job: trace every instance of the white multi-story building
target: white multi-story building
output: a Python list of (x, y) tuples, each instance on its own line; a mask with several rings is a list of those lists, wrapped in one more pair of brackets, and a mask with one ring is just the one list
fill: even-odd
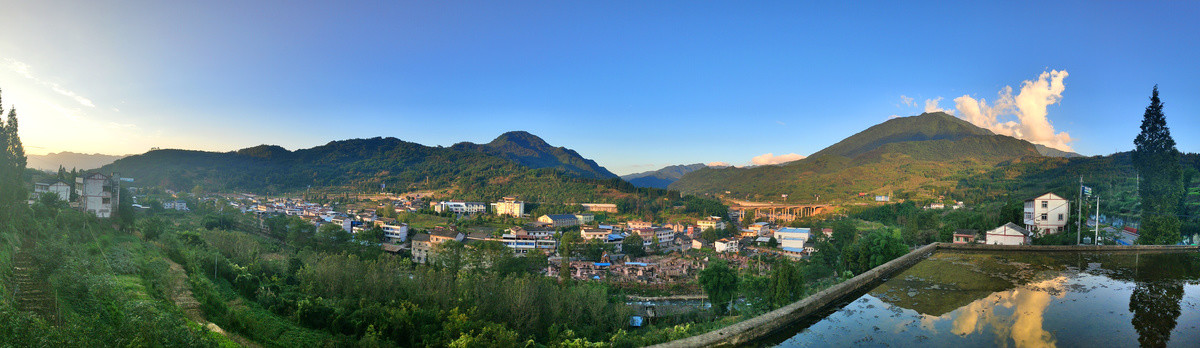
[(726, 252), (735, 252), (735, 253), (739, 251), (739, 244), (737, 238), (724, 238), (715, 242), (714, 245), (716, 251), (721, 253)]
[(483, 203), (479, 202), (444, 201), (433, 203), (433, 207), (435, 211), (440, 213), (445, 212), (449, 212), (463, 214), (473, 214), (485, 212), (487, 205)]
[(779, 247), (786, 251), (799, 252), (803, 252), (805, 248), (804, 245), (809, 239), (811, 235), (811, 230), (808, 228), (796, 228), (786, 227), (777, 229), (774, 233), (774, 238), (780, 243)]
[(723, 230), (726, 226), (720, 217), (710, 216), (710, 217), (697, 221), (697, 225), (700, 229), (702, 231), (710, 229), (719, 230)]
[(394, 225), (384, 223), (380, 225), (384, 232), (384, 236), (390, 241), (394, 243), (401, 243), (405, 241), (407, 237), (408, 233), (408, 225), (402, 223)]
[(1024, 221), (1025, 229), (1030, 232), (1041, 235), (1053, 234), (1064, 231), (1069, 217), (1070, 206), (1067, 200), (1052, 193), (1047, 193), (1037, 197), (1024, 201)]
[(496, 215), (507, 215), (515, 217), (520, 217), (524, 215), (525, 211), (525, 205), (523, 201), (519, 201), (512, 197), (503, 197), (502, 201), (496, 202), (491, 204)]
[(36, 183), (35, 186), (34, 192), (36, 196), (32, 198), (36, 200), (40, 198), (39, 196), (43, 193), (55, 193), (62, 202), (69, 202), (71, 189), (69, 184), (61, 181), (56, 181), (52, 183)]
[(110, 218), (119, 199), (117, 184), (110, 176), (99, 173), (91, 173), (76, 178), (76, 189), (79, 200), (79, 205), (80, 209), (87, 212), (91, 212), (98, 217), (105, 218)]

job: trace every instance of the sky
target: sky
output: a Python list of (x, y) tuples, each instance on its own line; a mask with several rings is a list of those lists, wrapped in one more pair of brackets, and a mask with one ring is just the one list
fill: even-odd
[(1200, 2), (839, 2), (835, 3), (702, 1), (362, 1), (347, 2), (233, 1), (174, 2), (154, 1), (0, 1), (0, 84), (4, 108), (17, 107), (22, 139), (30, 155), (60, 151), (136, 155), (154, 147), (225, 151), (272, 143), (293, 150), (349, 138), (394, 137), (431, 146), (489, 141), (505, 131), (526, 130), (554, 145), (571, 148), (620, 175), (688, 163), (767, 164), (799, 159), (887, 119), (941, 109), (995, 132), (1086, 155), (1102, 155), (1131, 149), (1153, 85), (1159, 86), (1170, 131), (1182, 152), (1200, 151)]

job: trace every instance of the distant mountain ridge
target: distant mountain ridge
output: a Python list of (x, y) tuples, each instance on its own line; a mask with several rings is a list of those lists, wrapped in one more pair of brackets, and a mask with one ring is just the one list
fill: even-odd
[(687, 193), (729, 194), (740, 199), (757, 199), (768, 200), (785, 195), (793, 197), (827, 197), (821, 200), (857, 199), (859, 193), (888, 194), (895, 192), (914, 198), (942, 196), (954, 188), (958, 177), (986, 172), (999, 163), (1027, 157), (1044, 157), (1033, 143), (997, 134), (945, 113), (936, 112), (892, 119), (870, 127), (800, 160), (781, 165), (746, 168), (703, 169), (687, 174), (670, 185), (671, 189)]
[(684, 175), (691, 172), (709, 167), (702, 163), (686, 165), (674, 165), (665, 167), (657, 170), (631, 174), (621, 176), (621, 178), (638, 187), (649, 187), (666, 189), (672, 183), (676, 181)]
[(121, 158), (127, 157), (127, 155), (85, 154), (63, 151), (65, 152), (52, 153), (44, 155), (27, 155), (27, 167), (42, 170), (51, 171), (55, 171), (61, 166), (69, 171), (73, 169), (85, 170), (99, 168)]
[(543, 168), (550, 168), (559, 169), (576, 176), (584, 178), (605, 179), (619, 177), (592, 160), (583, 157), (573, 150), (563, 147), (553, 147), (536, 135), (523, 131), (513, 131), (502, 134), (489, 143), (479, 144), (464, 142), (453, 145), (452, 149), (467, 151), (475, 151), (508, 159), (524, 166), (536, 169)]
[(534, 154), (557, 153), (576, 163), (595, 164), (569, 149), (550, 147), (535, 137), (523, 137), (524, 144), (508, 137), (497, 143), (498, 150), (470, 146), (432, 147), (393, 138), (354, 139), (330, 142), (321, 146), (293, 151), (274, 145), (262, 145), (225, 153), (187, 150), (157, 150), (121, 159), (103, 167), (103, 172), (119, 172), (124, 177), (134, 178), (137, 186), (159, 186), (179, 190), (190, 190), (196, 186), (213, 191), (244, 191), (266, 193), (288, 192), (313, 187), (334, 187), (365, 191), (379, 190), (385, 186), (390, 190), (448, 190), (462, 199), (495, 199), (507, 195), (518, 195), (542, 202), (604, 201), (606, 197), (620, 196), (634, 188), (613, 176), (609, 179), (594, 179), (581, 176), (545, 161), (543, 167), (535, 168), (507, 158), (506, 154)]

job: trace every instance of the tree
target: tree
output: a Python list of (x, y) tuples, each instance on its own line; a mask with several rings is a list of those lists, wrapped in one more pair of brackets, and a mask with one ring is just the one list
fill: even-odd
[(1151, 104), (1146, 108), (1141, 126), (1141, 131), (1134, 141), (1136, 147), (1132, 154), (1134, 164), (1141, 177), (1139, 193), (1142, 209), (1142, 220), (1138, 244), (1176, 244), (1182, 239), (1179, 232), (1181, 225), (1178, 215), (1180, 203), (1184, 192), (1180, 154), (1166, 124), (1163, 105), (1158, 96), (1157, 84), (1152, 91)]
[(728, 305), (737, 291), (738, 283), (738, 275), (736, 271), (728, 267), (725, 261), (720, 259), (716, 259), (710, 263), (706, 269), (702, 270), (699, 274), (699, 283), (706, 293), (715, 311), (719, 314), (725, 314), (728, 310)]
[(622, 243), (622, 251), (630, 257), (641, 257), (646, 255), (646, 252), (644, 248), (644, 242), (640, 235), (635, 232), (630, 234)]
[(371, 242), (372, 243), (382, 243), (384, 239), (385, 235), (383, 229), (378, 226), (375, 226), (359, 233), (358, 234), (358, 239)]
[[(27, 160), (19, 137), (17, 115), (15, 108), (10, 108), (6, 122), (0, 122), (0, 210), (9, 211), (8, 207), (22, 203), (27, 199), (27, 189), (22, 179)], [(0, 117), (4, 114), (2, 103), (0, 103)]]
[(843, 252), (843, 261), (848, 269), (857, 275), (908, 253), (908, 249), (901, 237), (897, 233), (882, 231), (873, 231), (846, 248)]
[(770, 282), (770, 299), (773, 308), (779, 308), (800, 299), (803, 294), (804, 286), (804, 278), (796, 266), (793, 261), (784, 259), (779, 261), (774, 265)]

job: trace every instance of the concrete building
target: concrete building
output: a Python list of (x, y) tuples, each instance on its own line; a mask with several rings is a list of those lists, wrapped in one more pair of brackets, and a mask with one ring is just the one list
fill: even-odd
[(634, 221), (630, 221), (626, 223), (627, 228), (631, 230), (636, 229), (652, 228), (653, 224), (650, 222), (636, 220)]
[(961, 229), (955, 231), (953, 235), (953, 244), (968, 244), (976, 241), (978, 231), (971, 229)]
[(580, 225), (587, 224), (588, 224), (595, 221), (595, 216), (591, 214), (574, 214)]
[(600, 203), (583, 203), (579, 205), (581, 205), (585, 211), (602, 212), (614, 213), (618, 213), (618, 210), (616, 204)]
[(557, 228), (563, 227), (576, 226), (580, 224), (579, 220), (577, 219), (575, 215), (567, 214), (549, 214), (547, 215), (543, 215), (538, 218), (538, 222), (550, 224)]
[(1031, 232), (1011, 222), (1007, 224), (987, 232), (985, 240), (986, 244), (1005, 245), (1029, 245), (1031, 242)]
[(1024, 220), (1025, 230), (1042, 235), (1058, 233), (1064, 231), (1069, 218), (1070, 206), (1067, 200), (1052, 193), (1046, 193), (1037, 197), (1030, 199), (1024, 201)]
[(119, 200), (118, 187), (117, 182), (107, 175), (93, 172), (76, 178), (76, 192), (79, 198), (79, 206), (81, 210), (95, 214), (97, 217), (106, 218), (111, 217)]
[(479, 202), (444, 201), (440, 202), (432, 203), (434, 210), (440, 213), (445, 212), (449, 212), (461, 214), (476, 214), (485, 212), (487, 205), (483, 203)]
[(611, 230), (596, 228), (582, 228), (581, 231), (581, 237), (586, 240), (594, 239), (607, 238), (611, 234)]
[(53, 193), (57, 195), (59, 200), (65, 202), (69, 202), (71, 190), (70, 185), (61, 181), (56, 181), (52, 183), (36, 183), (34, 190), (35, 195), (31, 198), (35, 200), (39, 199), (41, 194), (46, 193)]
[(520, 217), (524, 215), (525, 211), (525, 204), (523, 201), (519, 201), (514, 197), (503, 197), (502, 201), (496, 202), (491, 204), (496, 215), (506, 215), (514, 217)]
[(432, 250), (432, 245), (430, 242), (430, 235), (422, 233), (418, 233), (412, 240), (412, 261), (423, 264), (426, 263), (429, 255)]
[(780, 243), (779, 247), (785, 251), (802, 252), (805, 244), (811, 237), (811, 230), (808, 228), (797, 228), (786, 227), (777, 229), (774, 233), (774, 238)]
[(719, 230), (725, 229), (726, 225), (724, 221), (720, 217), (710, 216), (710, 217), (697, 221), (697, 225), (700, 229), (702, 231), (710, 229)]
[(739, 246), (738, 239), (734, 238), (723, 238), (713, 243), (714, 247), (717, 252), (733, 252), (735, 253), (739, 251)]
[(402, 243), (407, 239), (408, 231), (408, 225), (403, 223), (396, 224), (378, 223), (384, 232), (384, 235), (387, 240), (393, 243)]
[(189, 209), (186, 202), (182, 200), (171, 201), (162, 203), (164, 209), (182, 211), (188, 211)]

